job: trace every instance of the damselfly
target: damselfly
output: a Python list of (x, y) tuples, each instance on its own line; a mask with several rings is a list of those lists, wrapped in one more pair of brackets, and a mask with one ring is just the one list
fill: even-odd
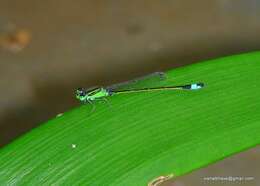
[(83, 103), (91, 103), (97, 100), (104, 99), (107, 97), (114, 95), (121, 94), (133, 93), (150, 92), (156, 91), (171, 90), (196, 90), (200, 89), (204, 87), (204, 83), (198, 82), (200, 83), (195, 83), (182, 85), (170, 86), (152, 87), (136, 88), (128, 88), (124, 89), (121, 87), (127, 87), (127, 85), (130, 85), (129, 87), (131, 87), (131, 83), (132, 84), (146, 79), (149, 79), (156, 76), (162, 79), (166, 76), (163, 72), (156, 72), (149, 75), (140, 78), (125, 82), (117, 84), (107, 87), (97, 87), (89, 89), (78, 88), (76, 91), (76, 98), (82, 102)]

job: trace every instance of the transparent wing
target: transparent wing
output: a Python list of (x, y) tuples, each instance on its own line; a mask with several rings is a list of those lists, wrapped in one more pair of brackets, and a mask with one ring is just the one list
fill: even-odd
[(157, 85), (158, 84), (159, 86), (161, 82), (165, 79), (166, 79), (166, 76), (164, 72), (155, 72), (139, 78), (138, 78), (128, 81), (120, 83), (115, 84), (111, 86), (105, 88), (111, 91), (116, 90), (131, 90), (139, 88), (149, 87), (153, 87)]

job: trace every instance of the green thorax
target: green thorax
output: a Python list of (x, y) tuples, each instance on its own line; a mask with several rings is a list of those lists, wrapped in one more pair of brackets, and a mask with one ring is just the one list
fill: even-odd
[(83, 99), (86, 99), (92, 101), (96, 99), (99, 99), (100, 98), (109, 96), (109, 92), (105, 89), (101, 87), (94, 89), (90, 91), (88, 91), (86, 97)]

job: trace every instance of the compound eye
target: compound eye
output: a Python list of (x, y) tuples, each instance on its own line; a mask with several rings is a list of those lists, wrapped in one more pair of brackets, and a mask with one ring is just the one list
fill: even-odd
[(84, 93), (83, 91), (78, 94), (81, 96), (85, 96), (85, 91)]
[(85, 92), (83, 88), (78, 88), (76, 91), (76, 95), (81, 96), (85, 96), (86, 93)]
[(79, 92), (83, 92), (83, 88), (79, 88), (75, 91)]

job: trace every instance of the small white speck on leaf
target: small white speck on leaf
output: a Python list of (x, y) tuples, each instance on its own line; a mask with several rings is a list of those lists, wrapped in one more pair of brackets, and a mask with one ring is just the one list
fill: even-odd
[(55, 116), (58, 117), (59, 117), (63, 115), (63, 113), (60, 113)]
[(72, 144), (71, 146), (73, 149), (77, 147), (77, 145), (76, 144)]

